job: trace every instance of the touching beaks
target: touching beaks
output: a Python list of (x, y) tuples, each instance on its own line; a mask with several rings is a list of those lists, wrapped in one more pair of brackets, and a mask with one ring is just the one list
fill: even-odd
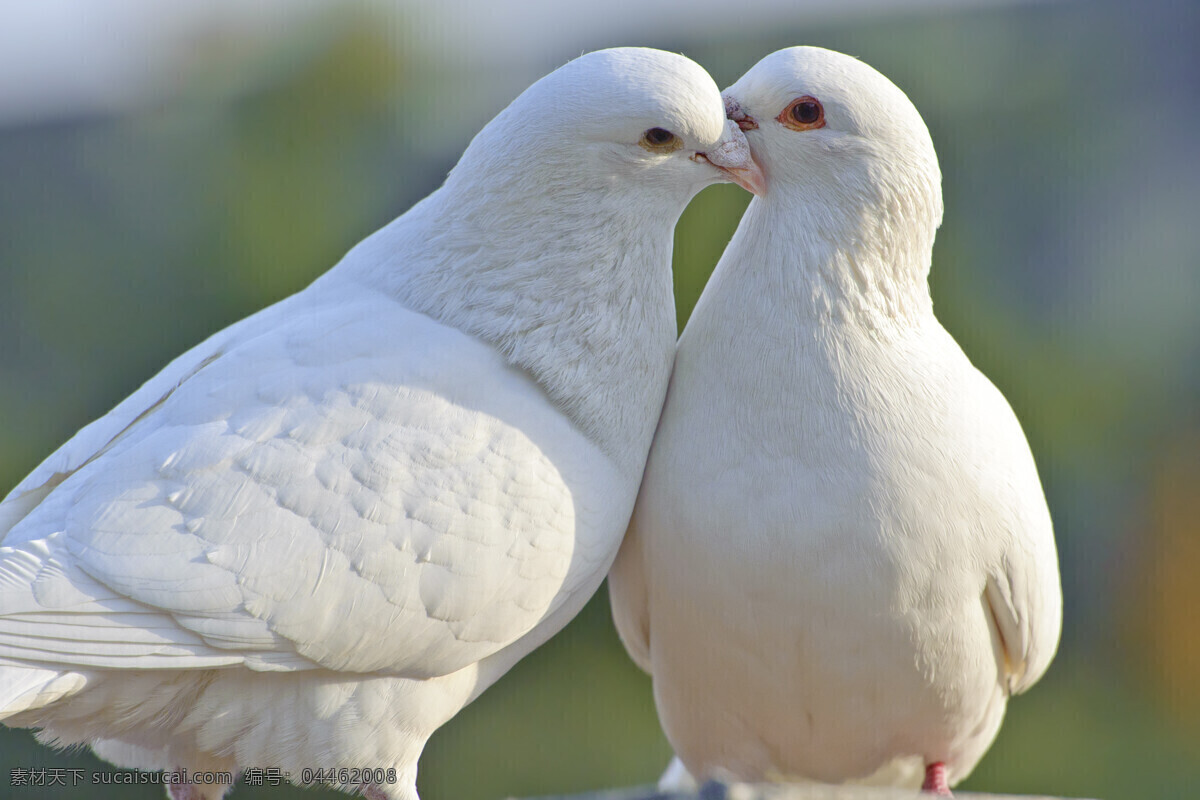
[(705, 153), (698, 153), (692, 158), (706, 161), (724, 172), (730, 180), (756, 195), (764, 196), (768, 187), (766, 177), (759, 165), (753, 159), (749, 145), (738, 124), (731, 119), (727, 119), (726, 132), (718, 146)]
[(765, 196), (767, 189), (767, 182), (765, 174), (754, 160), (750, 158), (746, 167), (738, 167), (715, 165), (729, 176), (732, 181), (753, 194), (759, 196)]

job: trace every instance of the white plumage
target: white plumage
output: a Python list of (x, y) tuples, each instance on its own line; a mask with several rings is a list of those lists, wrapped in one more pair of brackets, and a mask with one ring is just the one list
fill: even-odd
[(769, 187), (752, 201), (686, 328), (632, 524), (610, 577), (614, 616), (629, 653), (652, 676), (662, 725), (685, 766), (698, 777), (723, 769), (739, 778), (920, 783), (935, 791), (968, 775), (994, 738), (1009, 695), (1030, 687), (1048, 667), (1061, 633), (1061, 597), (1050, 517), (1026, 439), (1008, 404), (934, 318), (927, 282), (934, 236), (942, 215), (940, 173), (927, 129), (904, 94), (871, 68), (849, 57), (816, 48), (791, 48), (768, 56), (725, 92), (730, 115), (742, 125)]
[[(415, 799), (416, 759), (430, 734), (578, 611), (604, 577), (627, 523), (670, 371), (675, 326), (669, 271), (673, 225), (692, 194), (711, 182), (756, 175), (740, 131), (726, 121), (719, 92), (703, 69), (683, 57), (650, 50), (620, 49), (585, 55), (534, 84), (478, 135), (442, 188), (365, 241), (309, 288), (217, 334), (185, 354), (48, 458), (0, 506), (0, 718), (59, 744), (82, 742), (122, 766), (236, 771), (249, 766), (283, 768), (298, 782), (305, 768), (394, 768), (397, 782), (344, 788), (392, 798)], [(176, 786), (174, 797), (220, 797), (223, 787)], [(655, 127), (674, 135), (667, 148), (645, 133)]]

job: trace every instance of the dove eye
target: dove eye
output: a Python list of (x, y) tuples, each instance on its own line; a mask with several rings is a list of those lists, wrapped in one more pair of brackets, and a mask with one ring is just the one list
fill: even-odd
[(820, 128), (825, 126), (825, 121), (823, 107), (818, 99), (805, 95), (791, 102), (779, 115), (777, 120), (792, 130), (802, 131)]
[(640, 143), (645, 148), (654, 152), (670, 152), (679, 148), (682, 144), (680, 138), (668, 130), (658, 127), (647, 129), (643, 134)]

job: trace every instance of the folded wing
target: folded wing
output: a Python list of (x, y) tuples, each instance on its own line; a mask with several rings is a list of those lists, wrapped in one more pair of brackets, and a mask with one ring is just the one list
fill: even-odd
[(589, 444), (549, 402), (527, 375), (510, 367), (489, 347), (367, 290), (326, 290), (319, 303), (292, 297), (285, 319), (274, 306), (187, 353), (126, 402), (65, 445), (0, 505), (0, 515), (10, 526), (0, 552), (0, 659), (78, 667), (195, 668), (240, 663), (259, 670), (321, 668), (425, 677), (453, 672), (495, 652), (530, 631), (605, 562), (608, 553), (576, 546), (576, 510), (570, 481), (559, 466), (590, 462)]

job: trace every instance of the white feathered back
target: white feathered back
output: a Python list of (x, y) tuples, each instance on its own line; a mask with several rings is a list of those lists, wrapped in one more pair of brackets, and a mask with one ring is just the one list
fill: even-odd
[[(675, 335), (669, 263), (673, 225), (692, 194), (725, 175), (696, 154), (733, 145), (716, 85), (684, 57), (647, 50), (613, 50), (583, 57), (537, 83), (479, 134), (443, 187), (351, 251), (340, 264), (303, 291), (228, 328), (182, 355), (120, 405), (53, 453), (0, 506), (0, 718), (59, 744), (86, 743), (126, 767), (225, 769), (276, 766), (298, 778), (320, 767), (390, 769), (396, 781), (375, 787), (386, 796), (414, 800), (416, 761), (428, 736), (516, 662), (571, 620), (601, 582), (626, 527), (670, 370)], [(668, 127), (679, 140), (669, 152), (641, 146), (647, 127)]]

